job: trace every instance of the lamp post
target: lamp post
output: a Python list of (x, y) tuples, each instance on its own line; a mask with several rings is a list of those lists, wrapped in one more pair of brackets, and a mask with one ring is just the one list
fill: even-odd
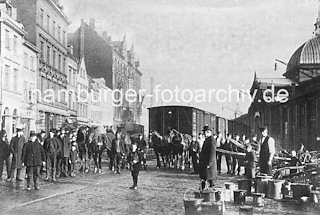
[(0, 55), (0, 120), (2, 125), (2, 105), (3, 91), (2, 92), (3, 85), (2, 87), (3, 77), (2, 68), (3, 62), (1, 54)]

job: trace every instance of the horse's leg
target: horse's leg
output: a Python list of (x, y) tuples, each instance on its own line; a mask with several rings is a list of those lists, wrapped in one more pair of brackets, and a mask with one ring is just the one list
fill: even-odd
[(160, 158), (160, 154), (156, 149), (155, 152), (154, 150), (157, 162), (157, 168), (159, 169), (161, 167)]
[(101, 159), (102, 161), (101, 157), (102, 159), (102, 154), (103, 150), (100, 150), (98, 156), (98, 162), (99, 168), (98, 166), (99, 170), (99, 174), (103, 173), (102, 172)]
[(185, 151), (182, 151), (181, 158), (181, 169), (184, 170), (185, 170)]

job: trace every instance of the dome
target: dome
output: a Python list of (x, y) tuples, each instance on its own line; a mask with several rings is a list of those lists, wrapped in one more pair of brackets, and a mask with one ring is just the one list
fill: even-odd
[(286, 71), (285, 76), (290, 78), (295, 77), (296, 73), (299, 69), (303, 69), (307, 70), (309, 69), (320, 68), (320, 36), (316, 36), (309, 40), (297, 49), (291, 57), (288, 64)]

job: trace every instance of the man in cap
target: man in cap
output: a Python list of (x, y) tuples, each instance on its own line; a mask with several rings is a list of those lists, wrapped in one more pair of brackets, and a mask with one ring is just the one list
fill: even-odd
[(275, 152), (275, 142), (273, 138), (268, 135), (268, 128), (265, 126), (264, 126), (260, 128), (260, 129), (262, 136), (262, 138), (260, 142), (261, 146), (260, 147), (259, 161), (260, 173), (266, 174), (270, 176), (272, 176), (272, 163)]
[(214, 137), (212, 135), (212, 131), (208, 126), (204, 126), (203, 131), (206, 138), (201, 151), (200, 156), (199, 166), (201, 183), (201, 187), (202, 191), (206, 186), (207, 181), (208, 182), (210, 187), (214, 187), (213, 179), (214, 181), (217, 177), (217, 170), (216, 149), (216, 141)]
[(27, 169), (27, 190), (31, 190), (30, 184), (31, 178), (32, 176), (34, 183), (34, 188), (37, 190), (41, 189), (39, 187), (38, 180), (40, 172), (41, 165), (45, 165), (45, 153), (43, 149), (43, 147), (38, 140), (35, 131), (31, 131), (30, 134), (30, 140), (25, 144), (23, 148), (22, 159), (23, 162), (22, 165), (25, 165)]
[(46, 180), (49, 180), (50, 176), (53, 181), (56, 181), (57, 157), (57, 156), (61, 149), (60, 146), (59, 140), (55, 137), (55, 133), (54, 129), (50, 129), (49, 133), (49, 137), (45, 139), (44, 144), (44, 149), (46, 156), (46, 170), (47, 168), (46, 176)]
[(11, 139), (10, 146), (11, 153), (13, 154), (12, 163), (11, 167), (10, 176), (7, 180), (7, 181), (11, 181), (14, 177), (14, 174), (17, 169), (16, 177), (16, 181), (22, 181), (21, 176), (20, 178), (21, 173), (21, 169), (23, 168), (21, 159), (22, 153), (23, 148), (26, 141), (24, 136), (23, 135), (23, 128), (21, 125), (17, 125), (16, 128), (16, 136), (15, 136)]

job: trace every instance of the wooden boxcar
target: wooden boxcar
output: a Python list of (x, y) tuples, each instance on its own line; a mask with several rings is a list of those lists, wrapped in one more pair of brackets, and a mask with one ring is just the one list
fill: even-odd
[(155, 130), (162, 135), (168, 134), (169, 129), (175, 129), (179, 132), (192, 135), (196, 135), (202, 131), (203, 126), (207, 125), (213, 129), (213, 133), (217, 133), (217, 118), (215, 114), (196, 108), (188, 106), (161, 106), (157, 107), (153, 107), (149, 108), (149, 130), (151, 131)]

